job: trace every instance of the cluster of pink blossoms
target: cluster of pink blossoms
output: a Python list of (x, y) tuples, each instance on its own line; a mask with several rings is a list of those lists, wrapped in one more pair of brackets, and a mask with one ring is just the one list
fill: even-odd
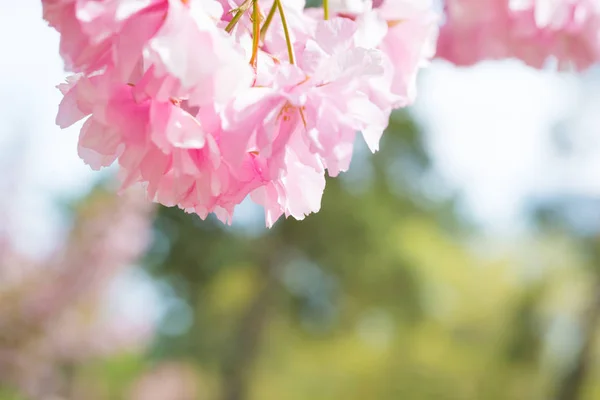
[(325, 3), (325, 9), (306, 9), (303, 0), (180, 0), (42, 0), (45, 20), (61, 34), (60, 51), (68, 69), (76, 74), (59, 87), (64, 95), (56, 121), (63, 128), (85, 118), (79, 141), (79, 154), (94, 170), (118, 162), (124, 188), (142, 182), (151, 200), (198, 214), (202, 219), (212, 212), (224, 222), (230, 222), (236, 205), (248, 196), (265, 208), (268, 227), (284, 214), (299, 219), (319, 210), (325, 183), (325, 170), (331, 177), (349, 168), (356, 133), (360, 131), (371, 150), (375, 151), (392, 109), (408, 105), (414, 98), (416, 72), (434, 54), (438, 23), (428, 0), (394, 0)]
[(446, 0), (446, 9), (447, 21), (441, 29), (437, 55), (459, 65), (471, 65), (483, 59), (519, 58), (532, 67), (541, 68), (551, 59), (556, 60), (560, 69), (573, 68), (581, 71), (600, 61), (600, 0)]

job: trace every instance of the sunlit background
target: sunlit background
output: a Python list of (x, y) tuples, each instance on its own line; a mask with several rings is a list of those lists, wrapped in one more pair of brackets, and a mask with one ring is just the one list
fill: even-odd
[(351, 171), (327, 184), (321, 211), (303, 221), (281, 221), (266, 231), (262, 211), (251, 203), (242, 203), (230, 228), (212, 219), (204, 221), (175, 209), (157, 208), (144, 202), (136, 190), (116, 197), (113, 170), (93, 173), (77, 156), (78, 125), (62, 132), (53, 122), (61, 95), (54, 87), (66, 77), (58, 51), (58, 35), (42, 21), (40, 1), (0, 0), (0, 233), (0, 400), (117, 399), (145, 400), (446, 399), (521, 399), (592, 400), (600, 398), (600, 243), (600, 69), (579, 75), (534, 70), (516, 61), (488, 62), (463, 70), (438, 60), (420, 76), (418, 104), (393, 116), (379, 152), (373, 157), (359, 140)]

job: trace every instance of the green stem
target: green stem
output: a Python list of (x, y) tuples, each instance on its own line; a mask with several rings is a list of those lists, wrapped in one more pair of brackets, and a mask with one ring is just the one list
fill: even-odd
[(225, 28), (226, 32), (231, 33), (231, 32), (245, 12), (249, 9), (250, 5), (253, 3), (252, 0), (246, 0), (241, 4), (237, 10), (237, 11), (232, 19)]
[(260, 31), (260, 37), (263, 41), (264, 39), (267, 31), (271, 23), (275, 13), (277, 9), (277, 2), (274, 2), (268, 14), (262, 27)]
[(328, 0), (323, 0), (324, 19), (324, 20), (328, 20), (329, 18), (329, 7)]
[(279, 10), (280, 17), (281, 19), (285, 37), (288, 53), (289, 60), (290, 64), (295, 64), (294, 54), (293, 47), (290, 37), (289, 31), (282, 4), (281, 5), (281, 0), (275, 0), (277, 7)]
[(251, 65), (255, 67), (257, 66), (257, 61), (259, 44), (260, 36), (260, 14), (258, 4), (258, 0), (252, 0), (253, 11), (252, 13), (253, 35), (252, 56), (250, 62)]

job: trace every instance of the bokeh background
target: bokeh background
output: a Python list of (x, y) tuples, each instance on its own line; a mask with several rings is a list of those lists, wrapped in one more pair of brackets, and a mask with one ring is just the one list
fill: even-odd
[(593, 69), (582, 75), (535, 71), (516, 61), (488, 62), (463, 70), (438, 60), (420, 76), (418, 104), (393, 115), (378, 154), (372, 156), (359, 139), (351, 171), (328, 183), (320, 212), (301, 221), (283, 220), (266, 231), (261, 210), (248, 202), (239, 207), (232, 227), (145, 202), (135, 189), (117, 197), (113, 170), (93, 173), (76, 157), (77, 127), (60, 132), (53, 122), (61, 94), (53, 87), (64, 79), (57, 34), (42, 21), (40, 1), (0, 0), (0, 293), (0, 400), (195, 400), (205, 400), (522, 399), (591, 400), (600, 399), (600, 69)]

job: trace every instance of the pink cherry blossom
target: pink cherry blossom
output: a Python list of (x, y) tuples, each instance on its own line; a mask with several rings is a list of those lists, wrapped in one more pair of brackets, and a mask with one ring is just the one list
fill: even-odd
[(66, 63), (67, 70), (89, 73), (109, 66), (118, 65), (118, 70), (123, 79), (128, 79), (141, 59), (143, 46), (158, 30), (167, 14), (170, 4), (176, 2), (167, 0), (152, 0), (141, 2), (130, 0), (42, 0), (44, 16), (51, 26), (61, 33), (61, 54)]
[(578, 70), (584, 70), (600, 60), (600, 3), (595, 0), (492, 0), (479, 1), (459, 0), (448, 0), (446, 4), (447, 14), (447, 23), (443, 26), (438, 46), (438, 55), (458, 65), (471, 65), (483, 59), (519, 58), (532, 67), (541, 68), (551, 59), (557, 59), (559, 68), (563, 69), (571, 66)]
[(416, 80), (418, 71), (428, 64), (429, 60), (434, 56), (438, 31), (438, 16), (433, 10), (432, 0), (381, 0), (377, 1), (347, 0), (334, 0), (331, 8), (339, 15), (355, 20), (359, 24), (358, 37), (358, 43), (365, 47), (380, 49), (387, 55), (393, 66), (393, 76), (392, 89), (394, 94), (401, 96), (401, 100), (396, 106), (404, 106), (413, 102), (416, 95)]
[[(560, 1), (520, 0), (510, 0), (509, 5), (514, 21), (514, 33), (532, 43), (528, 48), (538, 45), (542, 52), (542, 56), (557, 58), (560, 69), (572, 66), (578, 70), (586, 69), (600, 60), (600, 2), (593, 0), (564, 0)], [(527, 60), (526, 48), (517, 54), (518, 57)], [(538, 67), (543, 65), (542, 60), (534, 60), (529, 64)]]
[[(291, 135), (287, 146), (283, 149), (282, 161), (285, 165), (285, 169), (278, 169), (278, 173), (252, 192), (251, 196), (254, 201), (265, 208), (266, 223), (268, 227), (272, 226), (281, 215), (292, 216), (296, 219), (301, 220), (308, 214), (319, 211), (323, 192), (325, 188), (324, 168), (316, 155), (311, 152), (299, 131), (295, 131)], [(257, 169), (261, 174), (265, 171), (260, 167), (260, 162), (265, 160), (256, 160)], [(267, 164), (265, 170), (269, 169)]]
[(385, 18), (388, 26), (388, 31), (379, 47), (384, 52), (390, 57), (395, 69), (393, 88), (394, 93), (402, 95), (406, 100), (406, 104), (412, 103), (416, 97), (416, 81), (419, 70), (428, 64), (435, 54), (438, 31), (438, 15), (432, 11), (432, 0), (385, 0), (375, 9), (380, 18)]
[(252, 87), (232, 101), (224, 114), (223, 157), (230, 165), (234, 165), (250, 151), (254, 153), (254, 164), (262, 186), (253, 192), (252, 198), (263, 205), (267, 211), (267, 224), (271, 225), (281, 214), (291, 215), (298, 219), (318, 210), (325, 182), (324, 177), (325, 168), (332, 177), (349, 168), (356, 132), (361, 131), (372, 150), (377, 150), (379, 139), (386, 126), (392, 105), (398, 99), (390, 93), (391, 79), (378, 80), (390, 66), (384, 54), (376, 50), (357, 47), (353, 38), (358, 25), (347, 19), (337, 18), (330, 21), (318, 22), (314, 36), (301, 47), (297, 46), (297, 65), (283, 64), (273, 66), (272, 79), (268, 87)]
[(166, 88), (158, 92), (159, 98), (166, 99), (170, 97), (186, 97), (194, 105), (205, 105), (214, 102), (223, 103), (240, 88), (248, 86), (252, 83), (253, 73), (244, 53), (224, 30), (217, 27), (216, 22), (222, 13), (220, 4), (211, 0), (196, 0), (185, 4), (174, 0), (169, 8), (169, 12), (160, 30), (149, 40), (146, 50), (145, 62), (153, 66), (155, 75)]
[(392, 110), (412, 102), (417, 71), (429, 57), (428, 46), (436, 32), (431, 5), (412, 0), (390, 0), (372, 5), (353, 16), (344, 15), (325, 22), (317, 11), (304, 11), (304, 0), (238, 0), (101, 0), (43, 0), (45, 17), (61, 34), (61, 52), (71, 70), (79, 73), (58, 86), (64, 96), (56, 121), (63, 128), (85, 119), (80, 135), (79, 155), (95, 170), (118, 162), (123, 187), (142, 183), (149, 198), (166, 206), (176, 206), (205, 218), (211, 212), (225, 222), (231, 222), (236, 205), (249, 196), (265, 208), (268, 227), (282, 215), (299, 219), (319, 210), (327, 172), (331, 177), (349, 169), (356, 135), (359, 131), (372, 151), (376, 151)]
[(485, 58), (499, 59), (509, 57), (510, 53), (510, 19), (507, 7), (507, 0), (482, 0), (478, 1), (460, 0), (449, 0), (445, 2), (446, 20), (440, 31), (437, 50), (437, 56), (448, 60), (458, 65), (471, 65)]
[(240, 202), (247, 193), (237, 194), (227, 166), (221, 162), (219, 149), (215, 137), (204, 129), (197, 115), (198, 111), (177, 100), (162, 102), (148, 96), (144, 89), (144, 78), (138, 86), (116, 83), (108, 73), (84, 77), (62, 89), (67, 90), (56, 121), (64, 128), (82, 117), (89, 115), (82, 128), (79, 145), (80, 156), (94, 169), (110, 165), (117, 159), (122, 169), (121, 174), (125, 187), (137, 182), (145, 183), (150, 198), (169, 206), (179, 205), (183, 208), (193, 208), (205, 216), (216, 207), (226, 208), (231, 214), (234, 205)]

